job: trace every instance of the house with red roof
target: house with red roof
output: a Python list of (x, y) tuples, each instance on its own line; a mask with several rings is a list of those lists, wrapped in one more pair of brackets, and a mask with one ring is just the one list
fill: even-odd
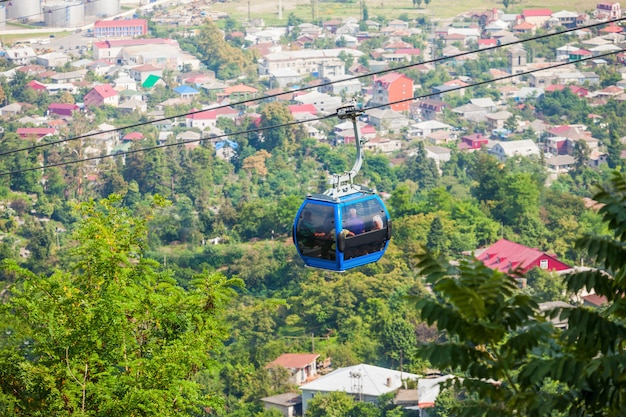
[(258, 96), (259, 90), (253, 87), (248, 86), (243, 84), (240, 84), (228, 87), (227, 87), (220, 93), (217, 94), (218, 100), (228, 97), (232, 101), (241, 101), (250, 99)]
[(474, 134), (462, 136), (461, 141), (458, 145), (458, 149), (462, 151), (470, 151), (470, 152), (478, 150), (482, 147), (487, 145), (489, 140), (488, 137), (484, 136), (479, 133)]
[(28, 87), (38, 92), (42, 92), (47, 90), (47, 89), (46, 85), (39, 82), (35, 80), (31, 80), (25, 85)]
[(544, 252), (504, 239), (501, 239), (475, 256), (476, 258), (484, 263), (488, 268), (501, 271), (505, 273), (515, 270), (525, 273), (536, 267), (544, 270), (555, 271), (561, 271), (571, 269), (571, 266), (559, 260), (554, 256), (549, 255)]
[(159, 77), (163, 77), (163, 69), (150, 64), (144, 64), (131, 68), (129, 74), (131, 78), (140, 83), (143, 84), (150, 75), (154, 75)]
[(295, 120), (306, 120), (317, 116), (317, 110), (313, 104), (300, 104), (298, 105), (289, 105), (288, 108)]
[(587, 58), (593, 55), (590, 51), (583, 49), (578, 49), (569, 53), (569, 58), (570, 62)]
[(65, 117), (71, 117), (74, 111), (79, 111), (79, 106), (75, 104), (71, 103), (51, 103), (47, 109), (47, 113), (50, 117), (50, 115), (55, 115)]
[(146, 19), (124, 19), (122, 20), (99, 20), (94, 23), (93, 32), (93, 36), (97, 38), (109, 38), (132, 37), (139, 37), (147, 34), (148, 30), (148, 24)]
[(94, 87), (84, 96), (83, 101), (86, 107), (99, 107), (105, 105), (109, 105), (117, 107), (119, 103), (119, 93), (109, 84), (102, 84)]
[(536, 32), (537, 26), (533, 24), (526, 21), (525, 21), (515, 25), (512, 29), (513, 33), (520, 34), (533, 34)]
[(225, 117), (234, 120), (239, 116), (239, 112), (231, 107), (227, 106), (228, 107), (221, 107), (214, 109), (210, 109), (198, 112), (193, 112), (187, 115), (185, 121), (187, 128), (197, 128), (201, 130), (210, 129), (216, 127), (218, 117)]
[(411, 113), (414, 118), (425, 120), (432, 120), (436, 119), (439, 115), (443, 114), (443, 112), (447, 107), (447, 103), (441, 100), (437, 99), (427, 98), (429, 99), (424, 99), (411, 104)]
[(623, 30), (621, 26), (618, 26), (614, 24), (611, 24), (607, 26), (599, 30), (601, 31), (599, 32), (613, 34), (621, 33)]
[(521, 15), (518, 16), (518, 23), (525, 22), (529, 23), (538, 27), (544, 27), (548, 21), (552, 16), (552, 11), (549, 9), (527, 9), (522, 11)]
[(122, 141), (130, 141), (130, 142), (143, 140), (145, 137), (142, 133), (137, 131), (133, 131), (123, 136)]
[(396, 72), (392, 72), (379, 77), (375, 77), (373, 81), (372, 94), (370, 105), (374, 106), (379, 105), (386, 105), (391, 103), (390, 108), (395, 111), (408, 111), (410, 107), (410, 98), (413, 97), (413, 80), (407, 76)]
[(290, 374), (288, 381), (290, 383), (299, 386), (316, 378), (317, 376), (317, 360), (320, 355), (318, 354), (300, 353), (287, 353), (281, 355), (273, 361), (266, 365), (265, 369), (271, 369), (275, 367), (281, 367), (289, 370)]
[(493, 38), (488, 38), (484, 39), (480, 39), (477, 41), (479, 49), (481, 49), (498, 46), (497, 45), (497, 39)]
[(56, 129), (52, 128), (34, 127), (21, 127), (16, 129), (16, 133), (20, 138), (33, 140), (40, 141), (43, 137), (47, 136), (56, 135), (57, 133)]

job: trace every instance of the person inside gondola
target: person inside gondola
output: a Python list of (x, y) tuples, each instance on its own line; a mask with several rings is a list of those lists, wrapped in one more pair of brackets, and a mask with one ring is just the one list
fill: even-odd
[(344, 228), (356, 235), (364, 233), (365, 229), (364, 228), (364, 224), (363, 220), (358, 217), (357, 211), (355, 207), (351, 207), (348, 212), (349, 214), (348, 220), (344, 221)]
[(307, 210), (303, 212), (303, 216), (302, 221), (298, 224), (298, 240), (300, 244), (309, 248), (314, 248), (319, 245), (318, 238), (325, 235), (324, 233), (319, 230), (319, 226), (313, 221), (313, 217), (310, 211)]

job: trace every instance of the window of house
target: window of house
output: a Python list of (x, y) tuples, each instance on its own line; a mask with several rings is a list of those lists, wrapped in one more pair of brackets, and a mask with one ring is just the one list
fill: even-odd
[(541, 259), (540, 262), (540, 268), (545, 270), (548, 269), (548, 260), (546, 259)]

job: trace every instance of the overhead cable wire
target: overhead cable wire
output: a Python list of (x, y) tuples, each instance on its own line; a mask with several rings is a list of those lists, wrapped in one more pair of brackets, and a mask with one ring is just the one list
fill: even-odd
[[(124, 156), (159, 149), (166, 148), (204, 141), (208, 138), (202, 138), (200, 139), (186, 140), (141, 148), (122, 152), (67, 161), (10, 171), (4, 172), (0, 172), (0, 177), (44, 169), (109, 158), (119, 156)], [(573, 62), (564, 62), (545, 67), (539, 68), (482, 81), (462, 86), (457, 86), (446, 90), (446, 93), (465, 89), (527, 75), (573, 64)], [(335, 113), (311, 119), (297, 121), (293, 121), (281, 124), (251, 129), (214, 136), (210, 139), (217, 139), (259, 132), (267, 130), (281, 128), (333, 118), (337, 115)], [(386, 103), (372, 106), (362, 109), (365, 112), (375, 109), (394, 105), (410, 101), (417, 101), (434, 96), (440, 93), (429, 93)], [(574, 62), (582, 62), (611, 56), (616, 54), (621, 51), (613, 51), (593, 56), (580, 59)]]
[(140, 122), (110, 129), (93, 132), (49, 142), (36, 144), (27, 147), (1, 152), (0, 157), (23, 151), (30, 151), (40, 148), (88, 138), (94, 136), (126, 130), (183, 117), (191, 116), (200, 113), (217, 110), (228, 107), (247, 104), (278, 97), (287, 94), (292, 94), (313, 89), (317, 89), (335, 84), (339, 82), (345, 82), (375, 76), (392, 72), (397, 72), (418, 66), (423, 65), (436, 63), (447, 60), (453, 60), (466, 56), (482, 52), (486, 52), (515, 45), (569, 33), (574, 31), (596, 27), (626, 20), (626, 16), (621, 18), (611, 20), (580, 27), (568, 29), (554, 33), (540, 35), (526, 39), (465, 52), (449, 56), (440, 57), (426, 61), (418, 62), (358, 75), (315, 85), (302, 87), (288, 91), (274, 93), (217, 106), (206, 109), (195, 110), (179, 114), (155, 119), (150, 121)]

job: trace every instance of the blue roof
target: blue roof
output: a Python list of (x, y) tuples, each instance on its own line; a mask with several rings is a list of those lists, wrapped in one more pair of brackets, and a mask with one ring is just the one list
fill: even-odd
[(215, 149), (218, 150), (226, 146), (228, 146), (233, 149), (237, 149), (238, 148), (238, 144), (237, 143), (230, 140), (225, 140), (223, 141), (217, 142), (215, 145)]
[(176, 93), (181, 94), (197, 94), (200, 92), (199, 91), (187, 85), (182, 85), (173, 89)]

